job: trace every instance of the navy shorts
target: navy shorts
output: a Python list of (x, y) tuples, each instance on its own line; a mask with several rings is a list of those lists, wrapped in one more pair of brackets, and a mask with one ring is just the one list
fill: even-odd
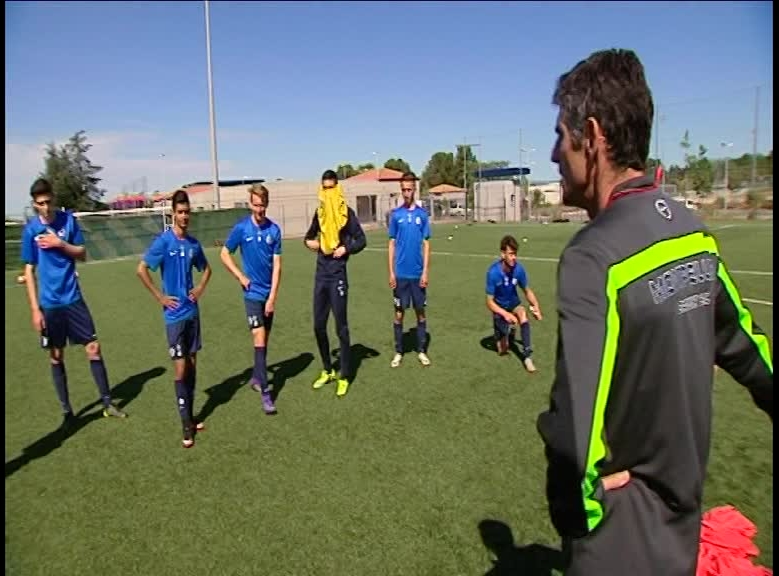
[(393, 291), (393, 296), (394, 306), (397, 311), (403, 311), (411, 307), (416, 310), (423, 310), (426, 306), (426, 289), (420, 286), (420, 279), (397, 279), (396, 283), (396, 287)]
[(97, 340), (96, 329), (90, 312), (84, 300), (80, 300), (68, 306), (42, 310), (45, 322), (45, 328), (41, 334), (41, 347), (48, 349), (53, 348), (60, 349), (65, 347), (68, 341), (74, 345), (85, 345)]
[[(502, 315), (493, 313), (493, 325), (495, 338), (499, 340), (505, 337), (511, 337), (518, 324), (511, 324), (504, 319)], [(515, 309), (521, 304), (519, 304), (512, 310), (505, 310), (513, 314)]]
[(195, 354), (202, 348), (201, 331), (199, 316), (193, 316), (191, 318), (170, 324), (166, 324), (166, 328), (169, 351), (170, 356), (172, 360), (178, 360)]
[(258, 328), (265, 328), (266, 333), (270, 332), (273, 321), (273, 313), (269, 316), (265, 316), (265, 301), (245, 300), (246, 317), (249, 330), (252, 331)]

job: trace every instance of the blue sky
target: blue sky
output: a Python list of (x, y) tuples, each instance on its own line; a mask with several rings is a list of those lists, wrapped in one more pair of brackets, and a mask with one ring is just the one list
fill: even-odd
[[(341, 162), (361, 163), (401, 156), (420, 174), (433, 152), (453, 149), (465, 139), (480, 143), (482, 159), (519, 161), (519, 129), (538, 179), (556, 178), (556, 169), (549, 161), (556, 112), (549, 102), (557, 77), (591, 52), (610, 47), (632, 48), (641, 56), (661, 117), (659, 144), (665, 163), (680, 161), (679, 139), (687, 128), (694, 144), (704, 143), (719, 157), (719, 141), (733, 142), (733, 155), (751, 151), (755, 87), (761, 84), (759, 150), (772, 149), (772, 6), (770, 2), (531, 3), (369, 2), (211, 2), (211, 25), (220, 178), (313, 179)], [(26, 189), (42, 168), (42, 144), (63, 141), (80, 128), (86, 130), (110, 196), (144, 186), (150, 191), (211, 177), (203, 2), (6, 2), (6, 211), (17, 212), (27, 200)]]

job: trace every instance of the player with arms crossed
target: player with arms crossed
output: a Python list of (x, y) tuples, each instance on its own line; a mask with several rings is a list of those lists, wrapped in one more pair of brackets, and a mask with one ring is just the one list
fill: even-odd
[[(236, 279), (243, 289), (247, 321), (254, 345), (254, 365), (251, 382), (252, 388), (261, 393), (263, 409), (267, 415), (276, 414), (276, 408), (268, 386), (266, 352), (273, 320), (281, 273), (282, 233), (278, 225), (265, 216), (270, 196), (266, 187), (254, 183), (249, 190), (251, 214), (243, 218), (234, 226), (221, 251), (220, 258), (225, 267)], [(234, 262), (232, 254), (240, 247), (243, 266), (242, 272)]]
[(412, 172), (405, 172), (401, 178), (400, 187), (404, 203), (392, 211), (389, 221), (389, 284), (393, 291), (395, 312), (394, 325), (395, 354), (391, 362), (391, 367), (396, 368), (402, 363), (403, 351), (402, 343), (404, 311), (412, 305), (417, 315), (417, 346), (418, 358), (423, 367), (431, 364), (426, 348), (427, 326), (425, 312), (430, 252), (430, 233), (429, 218), (427, 212), (415, 203), (416, 177)]
[(317, 261), (313, 305), (314, 331), (323, 365), (323, 371), (313, 384), (315, 390), (336, 379), (332, 365), (327, 330), (328, 313), (332, 310), (340, 343), (340, 376), (337, 380), (336, 396), (341, 397), (346, 396), (351, 376), (351, 361), (350, 339), (347, 315), (348, 289), (347, 264), (350, 255), (357, 254), (366, 247), (366, 238), (355, 212), (347, 205), (335, 171), (328, 170), (323, 173), (319, 193), (320, 205), (313, 217), (311, 225), (305, 236), (305, 244), (308, 249), (317, 253)]
[(522, 264), (517, 261), (518, 242), (513, 236), (507, 235), (502, 238), (500, 243), (501, 257), (489, 267), (486, 277), (486, 306), (492, 312), (497, 351), (501, 355), (506, 354), (514, 337), (516, 327), (518, 323), (523, 347), (522, 353), (523, 363), (528, 372), (536, 372), (532, 357), (529, 319), (520, 299), (517, 288), (521, 288), (528, 301), (530, 311), (537, 320), (541, 320), (542, 316), (539, 304), (535, 294), (528, 286), (527, 274)]
[[(195, 433), (204, 429), (204, 425), (194, 419), (194, 400), (196, 384), (196, 356), (202, 345), (198, 303), (210, 279), (212, 272), (201, 245), (198, 240), (188, 234), (190, 215), (190, 204), (188, 194), (183, 190), (177, 190), (172, 197), (173, 226), (155, 238), (137, 268), (137, 273), (141, 281), (162, 307), (166, 328), (170, 356), (174, 363), (175, 391), (183, 429), (182, 447), (187, 448), (193, 446)], [(148, 271), (161, 271), (162, 293), (155, 285)], [(193, 267), (202, 273), (199, 284), (195, 287), (192, 272)]]
[(108, 378), (92, 317), (81, 292), (76, 272), (76, 260), (84, 261), (86, 257), (83, 235), (76, 220), (71, 213), (55, 209), (53, 189), (48, 181), (42, 178), (34, 182), (30, 191), (36, 215), (25, 226), (22, 237), (22, 259), (25, 264), (24, 272), (26, 289), (34, 328), (40, 335), (42, 348), (48, 348), (54, 385), (64, 415), (63, 426), (71, 425), (75, 420), (69, 398), (64, 357), (64, 349), (67, 343), (83, 345), (103, 404), (103, 416), (124, 418), (127, 414), (112, 404)]

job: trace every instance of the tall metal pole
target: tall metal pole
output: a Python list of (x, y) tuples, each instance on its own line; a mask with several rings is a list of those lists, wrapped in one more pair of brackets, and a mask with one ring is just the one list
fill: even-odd
[(209, 0), (204, 0), (207, 56), (207, 68), (209, 99), (210, 132), (213, 178), (213, 184), (215, 208), (220, 209), (220, 202), (219, 179), (217, 150), (213, 82), (211, 52), (210, 19), (210, 15)]
[(751, 184), (754, 186), (756, 182), (756, 169), (757, 147), (758, 132), (759, 110), (760, 86), (756, 87), (754, 116), (753, 139), (752, 153), (751, 172)]

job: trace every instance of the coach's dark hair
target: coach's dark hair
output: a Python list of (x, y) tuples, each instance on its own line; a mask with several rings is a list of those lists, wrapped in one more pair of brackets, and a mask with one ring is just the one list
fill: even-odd
[(30, 193), (31, 197), (47, 194), (48, 195), (53, 195), (53, 188), (51, 184), (47, 179), (43, 178), (37, 178), (33, 183), (30, 189)]
[(617, 167), (644, 170), (648, 156), (654, 112), (653, 99), (645, 77), (644, 68), (636, 54), (632, 50), (612, 49), (593, 53), (559, 78), (553, 97), (553, 103), (560, 108), (562, 121), (571, 134), (575, 150), (581, 148), (586, 119), (591, 117), (597, 120), (601, 126), (608, 145), (610, 159)]
[(510, 249), (515, 252), (518, 250), (518, 243), (515, 237), (511, 235), (505, 235), (501, 240), (500, 244), (500, 248), (501, 252), (506, 251), (504, 250)]
[(190, 204), (188, 193), (184, 190), (180, 189), (175, 191), (171, 199), (171, 206), (174, 211), (179, 204)]
[(402, 174), (402, 175), (400, 179), (401, 182), (406, 182), (410, 181), (415, 182), (419, 180), (413, 171), (407, 171)]

